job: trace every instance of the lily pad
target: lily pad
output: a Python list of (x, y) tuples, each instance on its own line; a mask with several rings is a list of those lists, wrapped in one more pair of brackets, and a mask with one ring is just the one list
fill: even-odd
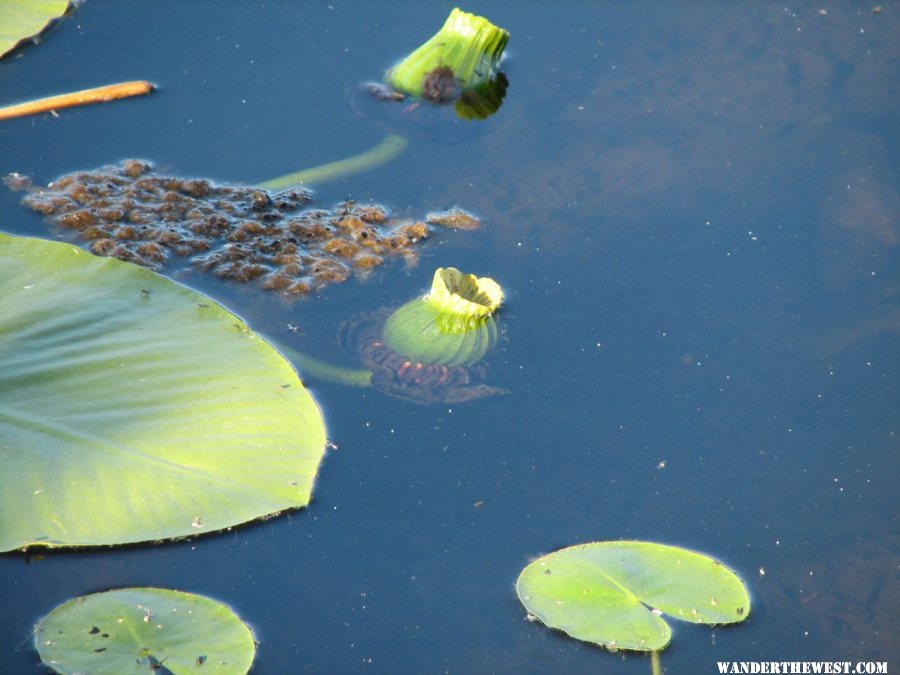
[(45, 29), (51, 21), (63, 15), (69, 6), (69, 0), (4, 0), (0, 5), (0, 58), (13, 49), (21, 42), (35, 36)]
[(204, 296), (145, 269), (110, 258), (100, 258), (67, 244), (0, 234), (0, 454), (0, 551), (32, 546), (93, 546), (161, 540), (213, 531), (307, 504), (326, 443), (322, 414), (290, 364), (237, 317)]
[(642, 541), (590, 542), (559, 550), (535, 560), (522, 571), (517, 582), (517, 594), (529, 613), (550, 627), (558, 629), (575, 638), (610, 648), (643, 651), (661, 650), (671, 641), (671, 630), (661, 614), (695, 623), (724, 624), (740, 622), (747, 618), (750, 610), (750, 600), (744, 584), (735, 573), (713, 558), (683, 548)]
[(212, 672), (224, 675), (247, 673), (255, 656), (255, 644), (251, 630), (227, 606), (203, 596), (158, 588), (126, 588), (78, 597), (61, 604), (39, 621), (34, 630), (35, 646), (43, 662), (58, 673), (86, 673), (119, 675), (123, 673), (163, 673)]

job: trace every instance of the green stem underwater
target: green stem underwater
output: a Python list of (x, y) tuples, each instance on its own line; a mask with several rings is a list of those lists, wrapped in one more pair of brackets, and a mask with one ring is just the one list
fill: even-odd
[(271, 190), (279, 190), (289, 188), (297, 185), (310, 183), (321, 184), (351, 175), (364, 172), (378, 167), (390, 161), (402, 152), (408, 144), (408, 140), (400, 135), (389, 134), (374, 147), (355, 156), (313, 167), (289, 174), (260, 183), (258, 187)]
[(331, 364), (279, 343), (277, 347), (279, 351), (296, 365), (301, 376), (304, 380), (307, 376), (320, 380), (349, 386), (366, 387), (371, 386), (372, 372), (368, 370), (348, 368)]

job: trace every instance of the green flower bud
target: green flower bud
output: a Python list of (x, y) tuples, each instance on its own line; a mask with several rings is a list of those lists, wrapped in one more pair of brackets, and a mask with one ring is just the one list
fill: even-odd
[(492, 314), (502, 304), (503, 294), (501, 287), (491, 279), (467, 275), (454, 268), (439, 268), (435, 273), (431, 290), (428, 294), (407, 303), (395, 311), (386, 321), (383, 332), (384, 342), (393, 351), (415, 362), (449, 366), (467, 366), (478, 362), (496, 341), (498, 333)]
[(486, 19), (454, 8), (439, 32), (387, 72), (384, 80), (395, 89), (407, 95), (424, 98), (436, 103), (446, 103), (456, 100), (460, 95), (491, 80), (493, 76), (509, 38), (508, 32), (494, 25)]

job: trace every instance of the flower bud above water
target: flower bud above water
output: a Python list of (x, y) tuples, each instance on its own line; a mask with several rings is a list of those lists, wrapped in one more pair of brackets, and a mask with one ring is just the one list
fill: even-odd
[(492, 314), (501, 306), (503, 295), (502, 288), (490, 278), (478, 278), (451, 267), (438, 269), (435, 273), (431, 290), (424, 296), (411, 301), (397, 309), (386, 321), (383, 332), (384, 342), (390, 349), (414, 362), (447, 366), (472, 365), (479, 361), (496, 341), (498, 333)]

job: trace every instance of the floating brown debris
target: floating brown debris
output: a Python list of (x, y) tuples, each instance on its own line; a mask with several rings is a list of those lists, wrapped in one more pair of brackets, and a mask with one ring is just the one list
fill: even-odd
[(428, 73), (423, 83), (422, 97), (426, 100), (440, 104), (450, 103), (458, 98), (461, 92), (461, 83), (456, 77), (453, 69), (447, 66), (439, 66)]
[(476, 217), (457, 207), (445, 211), (428, 213), (426, 217), (426, 222), (430, 224), (437, 225), (454, 229), (469, 230), (473, 230), (480, 227), (481, 221)]
[(188, 257), (196, 268), (237, 282), (254, 282), (264, 289), (301, 296), (329, 284), (344, 281), (354, 273), (363, 275), (392, 256), (414, 262), (418, 254), (413, 246), (431, 234), (423, 222), (394, 220), (381, 206), (346, 202), (333, 209), (309, 209), (310, 193), (300, 188), (273, 193), (258, 188), (215, 185), (208, 180), (157, 176), (149, 163), (130, 159), (117, 166), (66, 175), (44, 187), (33, 187), (27, 177), (13, 173), (4, 180), (11, 189), (28, 191), (22, 203), (45, 216), (50, 223), (77, 234), (98, 255), (111, 256), (152, 268), (159, 268), (174, 256)]
[(29, 177), (23, 175), (18, 173), (11, 173), (6, 176), (3, 179), (4, 184), (12, 190), (15, 191), (19, 191), (29, 189), (32, 187), (32, 182)]

